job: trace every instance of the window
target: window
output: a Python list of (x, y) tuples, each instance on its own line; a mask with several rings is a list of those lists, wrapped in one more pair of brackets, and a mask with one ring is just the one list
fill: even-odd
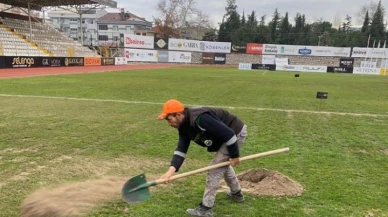
[(131, 30), (131, 26), (126, 26), (126, 32), (130, 32)]
[(113, 26), (113, 31), (118, 31), (118, 26)]
[(146, 33), (142, 33), (142, 36), (146, 36)]
[(115, 41), (119, 41), (119, 37), (117, 36), (113, 36), (112, 40)]
[(108, 30), (108, 26), (106, 25), (99, 25), (98, 29), (101, 30)]
[(71, 18), (70, 21), (71, 22), (78, 22), (78, 19)]
[(100, 41), (108, 41), (108, 36), (106, 35), (99, 35), (98, 37)]
[(140, 33), (136, 33), (136, 35), (142, 35)]

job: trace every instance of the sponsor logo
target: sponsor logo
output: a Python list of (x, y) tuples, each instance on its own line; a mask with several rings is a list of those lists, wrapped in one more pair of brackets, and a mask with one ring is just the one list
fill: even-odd
[(23, 58), (18, 57), (14, 58), (12, 63), (13, 67), (29, 67), (34, 64), (34, 58)]
[(180, 59), (185, 60), (190, 60), (191, 56), (186, 56), (186, 55), (182, 53), (180, 56)]
[(100, 65), (100, 63), (101, 63), (99, 58), (85, 58), (85, 65)]
[(278, 49), (276, 45), (265, 45), (264, 49), (264, 53), (269, 53), (276, 54), (278, 53)]
[(349, 52), (344, 50), (345, 49), (341, 48), (339, 50), (334, 52), (334, 55), (337, 56), (349, 56)]
[(386, 56), (386, 51), (385, 50), (381, 51), (380, 49), (380, 51), (376, 50), (372, 50), (371, 53), (373, 56)]
[(215, 56), (215, 61), (224, 62), (225, 61), (225, 57)]
[(338, 67), (334, 67), (334, 71), (337, 72), (347, 72), (346, 68)]
[(176, 48), (182, 50), (196, 50), (200, 51), (215, 50), (225, 50), (229, 51), (230, 50), (230, 46), (224, 45), (226, 46), (219, 45), (215, 45), (209, 44), (205, 42), (183, 42), (173, 43), (169, 42), (170, 48)]
[(204, 51), (206, 48), (206, 46), (204, 42), (201, 42), (200, 45), (200, 50)]
[(310, 67), (304, 66), (302, 69), (306, 71), (322, 71), (325, 69), (322, 67)]
[(377, 66), (377, 62), (371, 62), (365, 61), (361, 61), (360, 67), (363, 68), (376, 68)]
[(188, 48), (198, 48), (198, 44), (194, 42), (179, 42), (177, 45), (178, 48), (183, 48), (181, 47)]
[(74, 65), (83, 65), (83, 58), (65, 58), (65, 66)]
[(242, 70), (251, 70), (252, 68), (252, 64), (248, 63), (240, 63), (239, 65), (239, 69)]
[(304, 55), (309, 55), (313, 52), (312, 51), (311, 49), (303, 48), (304, 49), (299, 49), (298, 52), (299, 54)]
[(106, 65), (114, 65), (114, 59), (113, 58), (109, 58), (107, 59), (103, 59), (103, 64)]
[(159, 54), (161, 53), (157, 54), (157, 57), (160, 58), (168, 58), (168, 54), (166, 53)]
[(353, 61), (341, 61), (341, 64), (346, 65), (352, 65), (353, 63)]
[(51, 59), (50, 63), (52, 67), (53, 66), (61, 66), (61, 62), (60, 59)]
[(331, 50), (329, 49), (316, 49), (316, 51), (315, 49), (316, 53), (331, 53)]
[(251, 50), (256, 51), (261, 51), (264, 49), (262, 47), (258, 46), (253, 46), (252, 45)]
[(167, 43), (162, 39), (159, 39), (156, 44), (157, 44), (158, 47), (161, 48), (165, 47)]
[(291, 48), (286, 48), (285, 46), (281, 46), (280, 49), (280, 53), (284, 54), (285, 53), (294, 53), (295, 51), (295, 49)]
[(45, 66), (49, 66), (50, 65), (49, 62), (49, 58), (43, 58), (42, 61), (42, 65)]
[(232, 51), (238, 52), (239, 51), (246, 50), (246, 46), (244, 46), (232, 45), (232, 49), (231, 47)]
[(376, 73), (378, 70), (379, 69), (373, 68), (357, 68), (356, 72), (361, 73)]
[(138, 40), (136, 39), (134, 40), (129, 37), (126, 37), (126, 44), (133, 45), (145, 45), (145, 41), (143, 40)]
[(283, 65), (282, 68), (284, 70), (294, 70), (295, 68), (295, 66), (285, 65)]
[(205, 48), (208, 50), (230, 50), (230, 46), (226, 46), (210, 45), (205, 45)]
[(252, 67), (252, 69), (263, 70), (270, 70), (274, 69), (274, 67), (275, 65), (258, 64), (257, 64), (253, 64)]
[(353, 54), (366, 55), (367, 53), (367, 51), (365, 50), (353, 50)]

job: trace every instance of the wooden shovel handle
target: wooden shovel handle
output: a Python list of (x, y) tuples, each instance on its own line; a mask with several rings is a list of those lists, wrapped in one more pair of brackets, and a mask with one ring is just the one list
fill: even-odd
[[(180, 174), (173, 176), (168, 180), (164, 179), (159, 179), (155, 181), (158, 184), (164, 183), (168, 181), (171, 181), (182, 178), (192, 175), (204, 172), (209, 170), (218, 168), (230, 165), (230, 162), (228, 161), (220, 163), (195, 170)], [(247, 156), (240, 158), (240, 161), (243, 161), (258, 158), (266, 156), (272, 155), (289, 151), (289, 147), (285, 148), (270, 151), (256, 154)]]

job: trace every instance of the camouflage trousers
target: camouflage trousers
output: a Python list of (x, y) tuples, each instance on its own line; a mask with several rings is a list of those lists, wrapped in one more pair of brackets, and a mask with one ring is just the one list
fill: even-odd
[[(233, 167), (229, 165), (229, 166), (219, 168), (207, 171), (207, 175), (206, 186), (203, 197), (202, 202), (203, 205), (209, 207), (213, 207), (218, 187), (221, 180), (223, 178), (233, 193), (238, 192), (241, 188), (241, 187), (235, 173)], [(215, 156), (209, 165), (212, 165), (223, 162), (230, 160), (229, 159), (227, 147), (224, 143), (215, 155)], [(244, 125), (243, 129), (237, 136), (237, 141), (239, 148), (244, 144), (247, 134), (247, 127), (248, 126)]]

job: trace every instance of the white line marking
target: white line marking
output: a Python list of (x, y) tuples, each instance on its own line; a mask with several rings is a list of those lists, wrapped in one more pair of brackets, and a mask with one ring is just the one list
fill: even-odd
[[(186, 106), (202, 106), (217, 107), (221, 107), (231, 109), (255, 110), (260, 111), (274, 111), (292, 113), (307, 113), (314, 114), (337, 115), (341, 115), (358, 116), (381, 117), (388, 117), (388, 115), (381, 114), (359, 113), (336, 112), (322, 111), (301, 110), (285, 109), (268, 108), (248, 107), (234, 107), (230, 106), (200, 105), (186, 104)], [(86, 101), (103, 102), (113, 102), (117, 103), (138, 104), (161, 105), (163, 105), (163, 103), (154, 102), (140, 101), (114, 100), (108, 99), (79, 98), (67, 97), (44, 96), (30, 95), (18, 95), (4, 94), (0, 94), (0, 97), (9, 97), (32, 98), (49, 99), (70, 100)]]
[(261, 75), (265, 75), (268, 71), (266, 71)]

